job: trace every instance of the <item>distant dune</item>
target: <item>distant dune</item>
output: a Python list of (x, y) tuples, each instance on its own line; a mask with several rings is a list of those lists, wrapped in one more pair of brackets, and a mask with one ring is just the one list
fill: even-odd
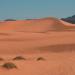
[(24, 20), (10, 21), (6, 21), (0, 22), (0, 30), (3, 31), (12, 31), (10, 32), (14, 31), (13, 32), (17, 31), (30, 32), (43, 32), (54, 31), (58, 31), (71, 30), (75, 30), (75, 28), (74, 24), (71, 24), (58, 19), (50, 17), (46, 18), (36, 19), (28, 20)]

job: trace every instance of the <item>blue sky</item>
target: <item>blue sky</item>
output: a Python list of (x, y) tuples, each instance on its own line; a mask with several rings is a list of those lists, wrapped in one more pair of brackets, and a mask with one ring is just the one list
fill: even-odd
[(0, 20), (10, 18), (20, 19), (29, 18), (39, 18), (51, 16), (59, 18), (66, 17), (70, 16), (75, 15), (75, 0), (0, 0)]

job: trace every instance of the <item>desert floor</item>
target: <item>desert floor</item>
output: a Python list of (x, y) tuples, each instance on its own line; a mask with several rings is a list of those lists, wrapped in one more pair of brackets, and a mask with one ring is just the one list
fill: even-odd
[[(39, 33), (34, 33), (18, 32), (0, 32), (0, 58), (2, 58), (5, 60), (1, 61), (0, 62), (0, 75), (75, 75), (75, 39), (74, 41), (75, 37), (75, 32), (73, 31), (67, 31), (57, 32), (59, 31), (55, 32)], [(17, 69), (13, 68), (15, 69), (7, 69), (1, 66), (6, 62), (10, 62), (14, 63), (17, 67)], [(18, 57), (16, 56), (21, 56), (25, 58), (27, 59), (25, 60), (13, 60), (14, 57)], [(37, 58), (39, 57), (43, 57), (45, 59), (43, 60), (39, 60), (38, 62)]]

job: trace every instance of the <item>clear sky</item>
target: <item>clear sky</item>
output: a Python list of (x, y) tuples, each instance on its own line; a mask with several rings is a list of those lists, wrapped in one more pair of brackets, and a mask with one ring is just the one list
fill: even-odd
[(10, 18), (20, 19), (29, 18), (39, 18), (51, 16), (59, 18), (66, 17), (70, 16), (75, 15), (75, 0), (0, 0), (0, 20)]

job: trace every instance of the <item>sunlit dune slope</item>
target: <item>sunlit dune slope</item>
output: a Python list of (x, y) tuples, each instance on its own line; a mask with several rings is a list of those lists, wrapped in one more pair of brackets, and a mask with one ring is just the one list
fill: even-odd
[(10, 21), (6, 21), (0, 22), (0, 30), (5, 31), (18, 31), (31, 32), (47, 32), (52, 30), (53, 31), (57, 31), (70, 30), (75, 30), (75, 28), (74, 24), (72, 24), (62, 23), (65, 22), (58, 19), (50, 17), (47, 18), (36, 19), (28, 20), (24, 20)]
[(43, 51), (48, 52), (68, 52), (75, 51), (75, 39), (74, 41), (75, 37), (75, 33), (74, 31), (70, 32), (68, 31), (64, 32), (66, 31), (62, 32), (53, 32), (55, 31), (51, 32), (53, 31), (46, 33), (31, 33), (25, 32), (27, 33), (23, 32), (16, 32), (10, 33), (12, 32), (6, 33), (5, 34), (1, 32), (0, 37), (0, 54), (18, 54), (22, 53), (20, 54), (27, 53), (32, 53), (45, 52)]
[(75, 34), (74, 29), (75, 31), (75, 25), (73, 24), (68, 23), (58, 19), (49, 17), (47, 18), (36, 19), (28, 20), (24, 20), (10, 21), (6, 21), (0, 22), (0, 53), (3, 54), (12, 54), (31, 52), (35, 52), (48, 51), (53, 52), (74, 51), (75, 49)]
[[(75, 75), (75, 39), (75, 25), (73, 24), (68, 23), (64, 21), (54, 18), (49, 17), (49, 18), (36, 19), (30, 20), (24, 20), (10, 21), (6, 21), (0, 22), (0, 75)], [(2, 66), (8, 62), (12, 62), (18, 68), (10, 69), (10, 70), (8, 69), (12, 66), (8, 64), (8, 66), (9, 68)], [(14, 58), (17, 58), (19, 56), (20, 56), (26, 59), (24, 60), (14, 60)], [(38, 58), (42, 58), (45, 60), (38, 60)], [(1, 60), (2, 59), (4, 60)]]

